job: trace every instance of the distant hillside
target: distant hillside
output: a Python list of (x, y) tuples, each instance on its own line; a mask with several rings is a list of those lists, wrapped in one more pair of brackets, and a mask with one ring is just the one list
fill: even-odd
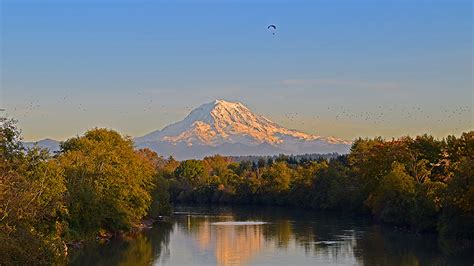
[(47, 149), (52, 153), (59, 151), (60, 147), (60, 142), (52, 139), (47, 138), (42, 140), (34, 142), (23, 142), (24, 147), (27, 148), (33, 148), (35, 145), (39, 147)]

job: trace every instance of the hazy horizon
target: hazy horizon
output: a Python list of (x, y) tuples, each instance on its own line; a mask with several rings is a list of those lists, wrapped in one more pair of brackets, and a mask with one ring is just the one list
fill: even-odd
[[(82, 134), (88, 130), (99, 127), (100, 126), (92, 126), (92, 127), (84, 129), (83, 131), (67, 137), (60, 139), (58, 139), (51, 137), (46, 136), (46, 137), (40, 139), (36, 139), (30, 140), (24, 139), (24, 141), (31, 142), (33, 142), (46, 139), (50, 139), (59, 141), (63, 141), (69, 138), (77, 136)], [(136, 135), (124, 134), (133, 138), (137, 137), (141, 137), (152, 132), (157, 130), (161, 130), (167, 126), (183, 120), (183, 119), (189, 115), (189, 113), (177, 121), (173, 122), (160, 128), (155, 129), (145, 133), (141, 135)], [(426, 133), (419, 133), (414, 135), (406, 134), (397, 136), (387, 137), (384, 138), (398, 138), (406, 136), (409, 136), (414, 137), (415, 135), (430, 134), (429, 132), (424, 132)], [(457, 134), (448, 134), (444, 136), (439, 137), (437, 137), (441, 139), (448, 136), (449, 135), (456, 135), (458, 138), (463, 132), (467, 132), (468, 131), (464, 131)], [(299, 130), (295, 128), (288, 128), (291, 129), (298, 130), (298, 131), (310, 134), (314, 134), (313, 133), (304, 131), (305, 130)], [(365, 137), (370, 137), (372, 136), (357, 136), (354, 138)], [(353, 141), (355, 139), (348, 139), (346, 138), (345, 140)], [(113, 130), (117, 130), (117, 129), (109, 127), (106, 127)], [(373, 137), (378, 137), (382, 135), (380, 135), (374, 135)], [(202, 105), (194, 107), (197, 108)], [(224, 99), (215, 99), (218, 100), (222, 100)], [(268, 118), (267, 116), (264, 117)], [(237, 102), (239, 101), (234, 101)], [(208, 103), (203, 103), (206, 104)]]
[[(217, 99), (241, 102), (254, 112), (260, 114), (285, 127), (312, 134), (349, 139), (379, 136), (388, 138), (427, 133), (439, 138), (473, 130), (472, 27), (472, 1), (336, 1), (248, 2), (181, 1), (177, 3), (164, 1), (65, 1), (6, 1), (1, 2), (1, 71), (0, 108), (6, 109), (5, 114), (18, 120), (26, 142), (48, 138), (64, 140), (94, 127), (106, 127), (134, 137), (141, 136), (181, 120), (194, 108)], [(277, 25), (275, 36), (266, 28), (270, 24)]]

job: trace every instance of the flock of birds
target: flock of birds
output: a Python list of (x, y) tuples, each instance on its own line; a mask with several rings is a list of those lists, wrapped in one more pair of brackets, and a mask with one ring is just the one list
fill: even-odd
[[(381, 105), (373, 106), (371, 111), (359, 111), (346, 105), (330, 106), (316, 115), (310, 117), (306, 114), (301, 114), (297, 112), (289, 112), (285, 114), (283, 118), (286, 122), (294, 124), (297, 123), (303, 125), (311, 122), (311, 120), (317, 121), (322, 118), (327, 119), (333, 119), (339, 121), (354, 121), (368, 123), (381, 126), (388, 125), (394, 121), (398, 121), (402, 120), (415, 122), (434, 123), (444, 123), (448, 121), (457, 125), (461, 126), (472, 123), (472, 106), (444, 107), (440, 107), (436, 113), (432, 111), (427, 111), (420, 106), (410, 106), (397, 104), (381, 106)], [(21, 107), (13, 107), (10, 111), (15, 118), (20, 119), (28, 117), (32, 114), (46, 116), (47, 112), (38, 112), (42, 106), (37, 100), (33, 100)], [(153, 113), (159, 112), (164, 114), (168, 113), (168, 108), (165, 104), (157, 103), (148, 95), (138, 92), (137, 95), (139, 101), (144, 102), (142, 112)], [(81, 103), (75, 103), (67, 95), (59, 98), (56, 104), (66, 104), (73, 108), (78, 112), (87, 112), (88, 108)], [(120, 116), (125, 117), (133, 112), (130, 110), (121, 108), (118, 112)], [(183, 112), (189, 113), (194, 108), (190, 106), (186, 106), (181, 108)], [(0, 112), (6, 113), (5, 108), (0, 108)]]
[[(301, 115), (297, 112), (291, 112), (284, 114), (284, 120), (289, 123), (303, 125), (307, 122), (313, 120), (318, 121), (322, 117), (328, 119), (332, 118), (338, 121), (353, 121), (369, 123), (375, 126), (383, 126), (388, 125), (395, 121), (399, 122), (401, 120), (414, 123), (419, 122), (432, 124), (437, 123), (439, 124), (449, 122), (459, 126), (472, 124), (473, 120), (472, 110), (472, 106), (460, 106), (452, 108), (448, 107), (440, 107), (437, 112), (427, 111), (423, 108), (419, 106), (406, 106), (395, 104), (387, 106), (378, 105), (372, 108), (372, 111), (359, 111), (343, 105), (328, 107), (324, 112), (310, 117)], [(456, 131), (461, 127), (455, 127)]]

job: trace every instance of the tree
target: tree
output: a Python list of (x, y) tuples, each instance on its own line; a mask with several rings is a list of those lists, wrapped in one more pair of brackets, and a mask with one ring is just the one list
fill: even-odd
[(361, 184), (366, 198), (379, 186), (379, 183), (383, 177), (387, 175), (392, 169), (392, 164), (396, 161), (402, 164), (406, 164), (412, 161), (412, 158), (410, 154), (409, 145), (412, 141), (408, 136), (397, 140), (385, 141), (381, 137), (371, 140), (365, 139), (358, 139), (352, 145), (348, 160), (352, 171)]
[(115, 131), (97, 128), (86, 132), (83, 136), (70, 139), (61, 144), (61, 151), (58, 159), (64, 168), (67, 185), (67, 203), (69, 211), (69, 224), (74, 237), (85, 237), (95, 235), (101, 228), (109, 231), (128, 230), (134, 225), (139, 223), (141, 218), (147, 214), (151, 199), (150, 193), (153, 187), (153, 177), (156, 172), (152, 163), (139, 152), (134, 151), (132, 141), (128, 138), (124, 138)]
[(281, 161), (273, 164), (271, 167), (265, 168), (262, 174), (263, 185), (261, 191), (264, 203), (270, 203), (274, 202), (279, 203), (284, 202), (286, 196), (285, 193), (289, 191), (290, 182), (292, 178), (292, 170), (288, 166), (286, 162)]
[(190, 183), (193, 187), (197, 187), (199, 184), (203, 184), (206, 176), (205, 173), (205, 168), (203, 162), (198, 160), (184, 160), (175, 171), (175, 174), (177, 178), (185, 181)]
[(316, 208), (334, 210), (338, 210), (355, 209), (359, 207), (362, 199), (358, 198), (360, 189), (354, 180), (351, 178), (349, 168), (342, 163), (341, 160), (336, 159), (332, 159), (327, 167), (322, 169), (315, 177), (314, 179), (312, 191), (313, 199), (312, 205)]
[(23, 150), (23, 146), (21, 142), (21, 134), (20, 130), (16, 126), (16, 121), (12, 119), (7, 119), (0, 116), (0, 153), (1, 159), (5, 162), (13, 157), (21, 156)]
[(156, 172), (154, 176), (152, 181), (153, 185), (153, 190), (151, 191), (151, 195), (152, 201), (148, 212), (148, 216), (152, 217), (157, 217), (163, 215), (167, 215), (171, 214), (171, 207), (169, 189), (169, 180), (165, 178), (163, 169), (168, 166), (167, 162), (155, 152), (148, 149), (140, 149), (137, 153), (145, 159), (149, 161), (154, 167)]
[[(448, 182), (443, 201), (444, 204), (441, 217), (438, 225), (438, 229), (443, 236), (474, 239), (474, 165), (473, 140), (474, 134), (466, 134), (461, 137), (458, 145), (463, 148), (456, 157), (459, 161), (452, 164), (454, 174)], [(463, 153), (468, 150), (469, 152)]]
[(0, 264), (46, 264), (54, 262), (58, 263), (65, 258), (66, 249), (62, 237), (66, 226), (62, 218), (67, 212), (64, 205), (64, 195), (66, 188), (62, 169), (56, 162), (50, 158), (47, 151), (36, 148), (29, 150), (24, 150), (20, 142), (21, 136), (13, 120), (0, 124)]
[(300, 206), (311, 207), (311, 203), (315, 195), (313, 190), (313, 186), (315, 181), (315, 177), (318, 175), (328, 167), (327, 161), (318, 162), (310, 161), (306, 161), (301, 165), (297, 167), (294, 172), (294, 176), (291, 181), (289, 191), (288, 200), (291, 205)]
[(413, 207), (414, 203), (415, 187), (412, 177), (409, 176), (406, 171), (404, 165), (397, 162), (392, 163), (392, 170), (387, 175), (383, 177), (378, 187), (374, 193), (370, 195), (366, 202), (366, 203), (371, 209), (374, 216), (378, 219), (384, 222), (389, 223), (403, 225), (409, 225), (411, 220), (410, 217), (409, 212)]
[(436, 231), (436, 228), (440, 211), (442, 206), (442, 194), (446, 187), (446, 184), (438, 181), (431, 182), (428, 178), (428, 180), (422, 183), (415, 183), (415, 192), (414, 205), (410, 212), (412, 221), (410, 222), (417, 231)]

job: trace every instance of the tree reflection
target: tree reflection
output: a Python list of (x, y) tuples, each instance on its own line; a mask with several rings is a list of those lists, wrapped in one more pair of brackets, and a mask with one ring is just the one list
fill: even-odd
[(262, 227), (257, 225), (247, 226), (218, 226), (211, 224), (215, 222), (232, 221), (236, 219), (234, 216), (227, 214), (216, 216), (188, 215), (179, 220), (178, 225), (187, 233), (193, 235), (197, 242), (200, 250), (210, 250), (214, 253), (218, 265), (244, 265), (262, 249), (264, 240), (264, 236)]
[[(217, 264), (223, 266), (256, 264), (266, 262), (266, 257), (291, 259), (293, 264), (324, 263), (378, 265), (445, 265), (464, 264), (474, 255), (464, 254), (445, 255), (440, 248), (436, 236), (410, 234), (375, 225), (360, 217), (344, 216), (332, 213), (319, 213), (278, 208), (245, 208), (225, 209), (221, 212), (215, 207), (209, 210), (200, 208), (198, 213), (194, 208), (192, 214), (181, 213), (172, 218), (173, 223), (162, 222), (134, 237), (124, 240), (114, 240), (106, 245), (89, 246), (72, 254), (69, 261), (73, 265), (147, 265), (178, 261), (185, 263)], [(225, 221), (264, 221), (268, 224), (258, 225), (216, 225), (212, 223)], [(198, 255), (204, 260), (189, 261), (174, 260), (184, 254), (189, 255), (193, 259)], [(171, 245), (175, 250), (169, 250), (170, 237), (173, 239)]]
[(265, 236), (265, 239), (275, 243), (276, 246), (280, 248), (287, 248), (290, 242), (293, 235), (293, 230), (290, 219), (288, 220), (278, 219), (274, 224), (269, 226), (265, 226), (263, 232)]
[[(447, 257), (441, 251), (435, 236), (425, 235), (421, 236), (397, 231), (392, 228), (386, 228), (375, 225), (363, 217), (351, 216), (345, 216), (333, 213), (319, 213), (279, 208), (234, 208), (230, 212), (227, 208), (223, 215), (219, 215), (218, 208), (212, 208), (212, 215), (189, 216), (178, 220), (181, 227), (196, 240), (201, 251), (212, 252), (215, 256), (218, 265), (242, 265), (251, 264), (253, 259), (262, 253), (269, 254), (277, 254), (283, 251), (290, 255), (296, 249), (303, 250), (307, 257), (312, 257), (318, 262), (328, 262), (346, 264), (384, 265), (434, 265), (457, 264), (456, 257)], [(257, 226), (253, 225), (243, 226), (213, 226), (212, 223), (222, 221), (265, 221), (269, 223)], [(206, 213), (206, 209), (201, 209), (201, 213)], [(468, 257), (465, 253), (462, 258)]]
[(82, 249), (74, 250), (69, 257), (69, 265), (118, 265), (122, 266), (135, 265), (139, 266), (144, 265), (150, 265), (155, 261), (162, 259), (166, 259), (167, 254), (169, 254), (168, 248), (170, 237), (173, 227), (171, 223), (162, 222), (157, 224), (151, 229), (130, 237), (123, 239), (113, 239), (107, 244), (89, 244)]
[[(357, 249), (355, 249), (355, 254), (364, 264), (373, 265), (444, 265), (461, 264), (455, 256), (450, 256), (443, 254), (439, 247), (437, 239), (435, 235), (417, 235), (409, 233), (395, 231), (393, 228), (388, 228), (381, 226), (372, 226), (365, 232), (363, 237), (357, 239)], [(461, 258), (465, 258), (472, 257), (472, 254), (459, 254)]]
[[(178, 224), (182, 230), (194, 238), (201, 252), (208, 251), (214, 253), (218, 265), (247, 265), (260, 253), (264, 251), (278, 252), (278, 250), (287, 250), (291, 247), (298, 246), (303, 248), (307, 255), (313, 255), (335, 261), (356, 261), (353, 249), (356, 245), (354, 230), (343, 231), (349, 226), (336, 217), (315, 217), (314, 215), (293, 217), (291, 212), (260, 209), (256, 212), (245, 209), (235, 209), (232, 213), (227, 212), (223, 215), (184, 215), (178, 220)], [(259, 225), (213, 225), (214, 222), (222, 222), (225, 221), (265, 221), (269, 224)]]
[(262, 227), (254, 225), (252, 226), (220, 226), (216, 227), (216, 241), (215, 254), (218, 265), (228, 266), (229, 265), (245, 265), (253, 257), (259, 253), (263, 247), (263, 243), (264, 241), (262, 231)]

